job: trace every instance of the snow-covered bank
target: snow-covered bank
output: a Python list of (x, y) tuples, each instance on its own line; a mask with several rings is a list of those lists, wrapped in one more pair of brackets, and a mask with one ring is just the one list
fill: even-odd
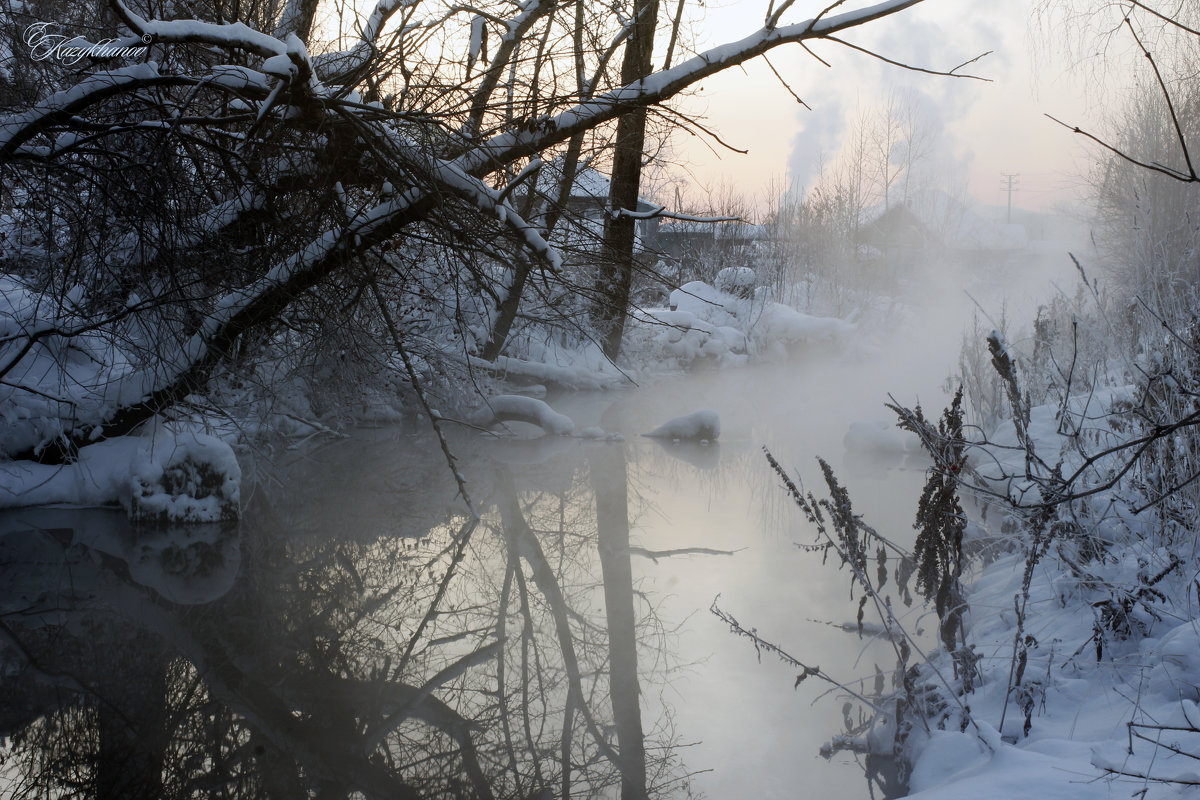
[[(972, 480), (982, 487), (991, 516), (976, 517), (972, 546), (980, 559), (966, 593), (968, 638), (978, 672), (972, 690), (959, 696), (969, 708), (969, 722), (917, 734), (912, 748), (917, 755), (910, 782), (911, 796), (920, 800), (1042, 798), (1136, 798), (1151, 800), (1200, 796), (1200, 611), (1196, 544), (1191, 519), (1172, 519), (1158, 511), (1152, 482), (1174, 468), (1133, 453), (1130, 411), (1140, 408), (1133, 387), (1095, 389), (1059, 405), (1029, 408), (1023, 421), (1003, 424), (970, 457)], [(936, 669), (950, 685), (960, 676), (947, 653), (939, 651), (924, 669)], [(1177, 436), (1166, 451), (1186, 464), (1187, 442)]]
[[(1020, 593), (1024, 559), (1018, 555), (1007, 556), (986, 567), (973, 583), (968, 599), (972, 610), (970, 639), (980, 655), (981, 684), (966, 699), (979, 729), (934, 731), (921, 750), (910, 781), (911, 797), (921, 800), (1010, 800), (1015, 797), (1042, 797), (1054, 800), (1139, 797), (1148, 800), (1197, 796), (1196, 777), (1200, 754), (1200, 711), (1200, 620), (1193, 597), (1177, 602), (1187, 592), (1184, 580), (1158, 584), (1168, 603), (1156, 598), (1130, 609), (1130, 629), (1122, 636), (1109, 632), (1098, 645), (1096, 623), (1119, 586), (1137, 586), (1140, 575), (1171, 563), (1169, 554), (1125, 549), (1113, 551), (1101, 575), (1075, 576), (1060, 562), (1050, 559), (1037, 569), (1028, 603), (1032, 616), (1021, 637), (1028, 647), (1014, 648), (1017, 630), (1012, 598)], [(1025, 653), (1021, 685), (1008, 693), (1012, 667), (1021, 662), (1020, 653)], [(948, 659), (938, 659), (934, 665), (949, 671)], [(1004, 719), (1003, 737), (995, 729)]]
[(766, 287), (755, 288), (743, 273), (751, 270), (728, 268), (718, 275), (718, 288), (702, 281), (691, 281), (670, 293), (669, 307), (639, 309), (633, 313), (626, 349), (632, 359), (652, 370), (687, 368), (696, 365), (735, 366), (762, 359), (782, 360), (799, 351), (821, 349), (825, 352), (834, 352), (845, 346), (856, 329), (852, 323), (837, 318), (812, 316), (772, 300)]
[[(800, 348), (841, 346), (856, 329), (842, 320), (810, 316), (770, 300), (765, 289), (755, 289), (753, 269), (723, 270), (716, 287), (695, 280), (671, 294), (672, 308), (635, 311), (621, 368), (606, 360), (594, 343), (524, 342), (521, 358), (501, 356), (489, 362), (454, 349), (462, 343), (448, 340), (442, 353), (447, 373), (465, 373), (440, 378), (429, 356), (412, 358), (421, 380), (445, 380), (443, 401), (456, 412), (477, 406), (467, 417), (482, 428), (506, 421), (531, 422), (551, 434), (571, 435), (575, 424), (540, 401), (514, 393), (544, 394), (547, 386), (568, 391), (605, 389), (629, 384), (632, 376), (646, 378), (701, 366), (738, 367), (759, 359), (783, 359)], [(7, 376), (0, 390), (0, 455), (26, 453), (69, 438), (82, 429), (96, 435), (117, 406), (125, 382), (140, 373), (139, 356), (161, 333), (141, 326), (135, 313), (109, 321), (120, 333), (100, 332), (87, 310), (88, 300), (82, 289), (68, 293), (67, 303), (56, 303), (13, 278), (0, 278), (0, 364)], [(200, 410), (189, 413), (199, 425), (157, 426), (152, 433), (112, 438), (87, 445), (49, 465), (26, 459), (0, 462), (0, 507), (60, 504), (87, 506), (122, 504), (138, 520), (204, 521), (237, 517), (239, 471), (229, 445), (204, 434), (177, 431), (208, 430)], [(393, 378), (373, 378), (393, 394), (377, 404), (364, 398), (376, 386), (363, 384), (361, 404), (318, 403), (292, 369), (282, 348), (274, 362), (266, 358), (253, 375), (218, 375), (206, 397), (193, 397), (197, 409), (212, 405), (226, 415), (227, 439), (280, 434), (300, 438), (335, 433), (336, 424), (396, 418), (402, 405), (403, 373), (392, 363)], [(698, 434), (671, 437), (716, 440), (717, 426), (704, 419)], [(587, 431), (593, 438), (606, 438), (604, 431)]]
[(196, 432), (175, 432), (162, 425), (142, 436), (119, 437), (80, 448), (77, 459), (70, 464), (48, 465), (25, 461), (14, 461), (0, 464), (0, 508), (58, 505), (87, 506), (123, 505), (132, 520), (140, 522), (214, 522), (236, 519), (239, 513), (241, 471), (231, 446), (219, 438)]

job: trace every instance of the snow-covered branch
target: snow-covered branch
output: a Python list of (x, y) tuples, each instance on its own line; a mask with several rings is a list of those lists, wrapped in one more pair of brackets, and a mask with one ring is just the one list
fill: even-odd
[(72, 87), (59, 91), (25, 111), (11, 115), (0, 122), (0, 160), (11, 157), (21, 145), (50, 125), (65, 119), (89, 106), (124, 92), (176, 80), (160, 75), (156, 63), (147, 62), (89, 75)]
[(289, 55), (289, 46), (279, 39), (255, 30), (240, 22), (220, 24), (188, 19), (174, 20), (148, 20), (135, 13), (121, 0), (112, 0), (112, 5), (124, 23), (140, 37), (150, 36), (156, 43), (203, 43), (233, 50), (243, 50), (268, 58), (278, 55)]
[(617, 209), (610, 214), (615, 218), (624, 217), (639, 220), (644, 220), (661, 218), (700, 223), (742, 222), (742, 218), (735, 216), (719, 216), (715, 217), (694, 215), (666, 210), (665, 206), (657, 206), (645, 211), (633, 211), (625, 208)]
[[(482, 81), (473, 97), (468, 130), (470, 135), (476, 135), (487, 109), (489, 100), (522, 39), (536, 22), (557, 7), (557, 0), (527, 0), (519, 8), (518, 14), (506, 22), (505, 31)], [(481, 17), (477, 17), (479, 37), (477, 42), (474, 24), (472, 33), (470, 62), (474, 61), (478, 54), (477, 47), (482, 47), (486, 24)]]
[[(242, 97), (266, 97), (271, 91), (271, 79), (263, 73), (248, 68), (230, 65), (218, 65), (205, 75), (178, 75), (162, 74), (156, 62), (147, 62), (89, 75), (72, 87), (55, 93), (31, 108), (0, 119), (0, 161), (15, 158), (45, 158), (53, 156), (61, 148), (27, 147), (25, 143), (54, 126), (87, 127), (74, 118), (86, 109), (117, 96), (145, 89), (178, 86), (198, 86), (215, 88)], [(137, 124), (142, 128), (162, 127), (162, 123), (146, 121)]]
[(379, 39), (387, 23), (397, 12), (415, 7), (421, 0), (380, 0), (365, 20), (359, 39), (350, 49), (321, 55), (314, 59), (317, 72), (327, 84), (337, 85), (345, 83), (370, 63), (370, 59), (379, 53)]
[(472, 174), (483, 174), (498, 166), (566, 140), (576, 133), (591, 129), (635, 108), (657, 104), (708, 77), (729, 68), (743, 64), (779, 46), (823, 38), (892, 15), (919, 4), (924, 0), (890, 0), (860, 10), (775, 28), (764, 28), (738, 41), (710, 49), (672, 68), (662, 70), (634, 83), (597, 96), (547, 119), (534, 129), (510, 131), (491, 138), (459, 157), (460, 167)]

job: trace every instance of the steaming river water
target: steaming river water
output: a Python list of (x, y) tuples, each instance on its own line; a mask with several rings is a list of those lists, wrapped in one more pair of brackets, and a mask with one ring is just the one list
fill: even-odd
[[(269, 466), (240, 530), (198, 530), (131, 536), (119, 512), (32, 510), (6, 517), (3, 537), (6, 663), (17, 665), (6, 681), (4, 732), (12, 736), (48, 712), (60, 727), (32, 736), (42, 754), (66, 751), (76, 763), (106, 757), (120, 796), (171, 794), (145, 775), (168, 775), (168, 789), (192, 783), (249, 795), (251, 785), (285, 797), (314, 781), (346, 790), (370, 779), (399, 781), (428, 796), (466, 795), (470, 771), (497, 796), (560, 796), (566, 747), (572, 796), (615, 796), (630, 739), (641, 728), (648, 784), (670, 796), (867, 797), (862, 769), (843, 757), (820, 759), (819, 745), (844, 728), (840, 693), (814, 701), (827, 687), (812, 681), (793, 691), (797, 670), (755, 650), (708, 611), (713, 601), (802, 660), (852, 680), (892, 658), (830, 624), (854, 620), (848, 577), (793, 544), (813, 542), (813, 532), (784, 495), (759, 449), (765, 444), (820, 490), (814, 456), (825, 455), (848, 485), (859, 508), (883, 533), (906, 540), (922, 473), (903, 464), (848, 458), (841, 441), (850, 421), (883, 418), (881, 391), (863, 389), (861, 364), (757, 368), (668, 379), (627, 392), (564, 396), (554, 403), (578, 423), (625, 433), (626, 442), (498, 440), (461, 430), (450, 438), (483, 523), (471, 530), (433, 437), (389, 428), (369, 430)], [(718, 410), (724, 429), (716, 446), (664, 445), (637, 435), (676, 415), (701, 408)], [(359, 775), (378, 768), (372, 747), (389, 752), (387, 776)], [(456, 735), (477, 751), (469, 771)]]
[[(847, 573), (794, 545), (814, 543), (814, 531), (784, 494), (760, 451), (766, 446), (820, 496), (824, 489), (814, 457), (823, 455), (849, 490), (857, 511), (883, 534), (907, 543), (925, 463), (909, 455), (848, 453), (842, 439), (854, 421), (887, 420), (887, 392), (936, 414), (945, 401), (940, 385), (958, 349), (958, 337), (941, 337), (934, 349), (905, 335), (873, 357), (799, 358), (791, 363), (662, 379), (631, 390), (550, 398), (559, 412), (626, 437), (623, 443), (554, 437), (535, 441), (496, 439), (468, 429), (454, 430), (449, 440), (482, 521), (472, 524), (435, 440), (428, 432), (379, 427), (305, 451), (264, 458), (241, 527), (130, 533), (119, 512), (41, 509), (9, 513), (0, 520), (0, 584), (8, 587), (0, 614), (0, 734), (17, 737), (4, 770), (9, 787), (91, 785), (101, 797), (617, 797), (644, 781), (653, 797), (864, 798), (871, 795), (863, 770), (850, 756), (819, 757), (819, 746), (858, 718), (859, 708), (813, 678), (793, 689), (798, 671), (735, 635), (708, 610), (713, 602), (802, 661), (850, 681), (893, 667), (891, 650), (839, 628), (856, 617)], [(637, 435), (675, 416), (706, 407), (720, 413), (723, 434), (713, 446), (666, 445)]]

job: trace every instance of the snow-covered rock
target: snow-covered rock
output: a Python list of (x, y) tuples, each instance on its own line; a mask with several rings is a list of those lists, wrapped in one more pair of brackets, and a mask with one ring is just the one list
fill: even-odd
[(720, 422), (718, 412), (711, 410), (702, 410), (672, 419), (644, 436), (667, 440), (690, 441), (715, 441), (720, 435)]
[(553, 435), (571, 435), (574, 431), (574, 422), (567, 416), (557, 413), (545, 402), (536, 398), (513, 395), (499, 395), (489, 399), (486, 405), (472, 417), (471, 422), (476, 425), (487, 428), (505, 422), (522, 422), (540, 427), (545, 433)]

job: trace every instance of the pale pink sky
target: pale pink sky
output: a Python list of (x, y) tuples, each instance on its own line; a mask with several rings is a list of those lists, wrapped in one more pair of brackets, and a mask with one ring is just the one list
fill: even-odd
[[(1082, 139), (1044, 117), (1045, 112), (1082, 126), (1100, 121), (1103, 108), (1088, 108), (1084, 71), (1065, 69), (1062, 48), (1054, 46), (1055, 31), (1030, 25), (1032, 0), (928, 0), (911, 10), (873, 24), (846, 38), (896, 59), (945, 70), (983, 52), (996, 51), (970, 69), (994, 81), (986, 83), (911, 73), (829, 43), (816, 52), (834, 68), (827, 68), (797, 47), (771, 54), (772, 63), (813, 110), (802, 109), (761, 61), (706, 81), (700, 96), (686, 101), (686, 107), (706, 114), (707, 120), (730, 144), (751, 151), (745, 157), (725, 151), (715, 154), (693, 137), (676, 137), (676, 150), (700, 184), (731, 183), (748, 196), (759, 194), (768, 181), (789, 176), (808, 184), (822, 156), (829, 160), (858, 107), (872, 104), (891, 86), (916, 88), (936, 107), (948, 146), (942, 160), (966, 178), (968, 192), (985, 204), (1002, 204), (1006, 198), (1001, 173), (1020, 173), (1014, 205), (1045, 210), (1082, 197), (1084, 172), (1101, 153)], [(700, 34), (711, 43), (735, 39), (761, 25), (766, 0), (715, 0)], [(826, 0), (798, 0), (787, 18), (798, 22), (828, 4)]]

